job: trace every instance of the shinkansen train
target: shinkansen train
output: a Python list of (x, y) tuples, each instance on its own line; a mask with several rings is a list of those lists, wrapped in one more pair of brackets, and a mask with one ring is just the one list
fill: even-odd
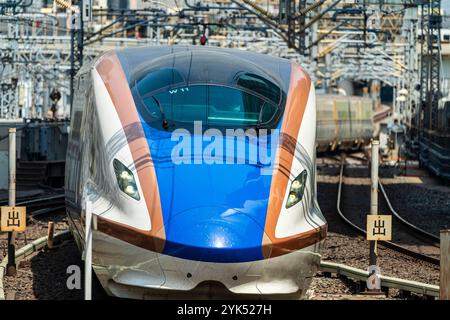
[(316, 199), (315, 145), (316, 137), (316, 107), (314, 86), (302, 68), (287, 60), (239, 50), (190, 46), (159, 46), (108, 51), (83, 68), (77, 74), (66, 165), (66, 201), (69, 224), (80, 250), (84, 249), (84, 221), (86, 204), (90, 202), (93, 215), (93, 268), (101, 284), (109, 295), (130, 298), (143, 298), (200, 293), (210, 297), (217, 293), (219, 287), (227, 295), (302, 297), (320, 263), (320, 249), (326, 236), (327, 225)]
[(352, 96), (326, 95), (317, 95), (317, 151), (333, 151), (339, 149), (356, 149), (370, 142), (373, 135), (373, 101), (371, 98)]

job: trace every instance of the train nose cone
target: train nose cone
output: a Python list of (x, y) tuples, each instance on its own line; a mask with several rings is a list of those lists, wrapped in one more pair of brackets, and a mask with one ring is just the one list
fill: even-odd
[(199, 207), (174, 215), (169, 221), (166, 231), (166, 241), (164, 253), (170, 255), (186, 259), (202, 261), (217, 262), (239, 262), (260, 260), (263, 259), (262, 252), (263, 227), (257, 224), (254, 219), (245, 214), (233, 209), (228, 209), (221, 207)]

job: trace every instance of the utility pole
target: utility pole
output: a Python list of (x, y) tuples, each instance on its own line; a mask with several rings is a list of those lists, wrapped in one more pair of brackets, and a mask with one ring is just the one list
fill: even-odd
[(421, 6), (421, 55), (420, 84), (420, 107), (416, 122), (419, 128), (419, 139), (423, 136), (427, 137), (427, 133), (437, 129), (438, 118), (438, 101), (440, 97), (440, 31), (442, 22), (442, 18), (440, 14), (440, 0), (428, 0)]
[(381, 293), (381, 289), (380, 270), (377, 264), (377, 238), (369, 237), (370, 231), (382, 225), (378, 223), (370, 227), (372, 219), (368, 218), (373, 218), (380, 217), (378, 214), (378, 177), (379, 155), (379, 141), (373, 139), (372, 143), (371, 156), (371, 203), (370, 214), (367, 219), (368, 221), (367, 233), (370, 247), (369, 260), (369, 265), (368, 269), (369, 275), (367, 281), (367, 290), (364, 294), (377, 295)]
[[(15, 207), (16, 197), (16, 128), (10, 128), (9, 131), (9, 203), (9, 207)], [(8, 259), (7, 268), (6, 272), (7, 276), (15, 276), (17, 272), (16, 268), (15, 255), (15, 232), (11, 230), (8, 234)]]
[[(372, 141), (371, 162), (371, 204), (370, 215), (378, 215), (378, 167), (379, 157), (378, 159), (379, 153), (379, 141), (376, 140)], [(370, 259), (369, 263), (372, 267), (377, 265), (377, 241), (370, 241)]]
[(70, 47), (71, 45), (70, 60), (71, 67), (70, 70), (70, 106), (72, 109), (74, 97), (74, 82), (75, 76), (81, 67), (83, 63), (84, 34), (84, 24), (86, 8), (83, 5), (83, 0), (78, 0), (78, 13), (72, 11), (71, 22), (71, 38)]

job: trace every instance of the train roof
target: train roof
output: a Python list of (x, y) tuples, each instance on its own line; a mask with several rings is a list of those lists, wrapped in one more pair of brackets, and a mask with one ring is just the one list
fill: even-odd
[[(170, 68), (175, 70), (189, 83), (210, 83), (226, 85), (232, 85), (237, 75), (247, 73), (263, 77), (275, 83), (286, 93), (289, 89), (291, 66), (291, 62), (286, 59), (235, 49), (229, 49), (213, 47), (193, 46), (152, 46), (146, 47), (130, 48), (115, 50), (130, 85), (150, 72), (161, 69)], [(96, 61), (102, 58), (100, 56)]]

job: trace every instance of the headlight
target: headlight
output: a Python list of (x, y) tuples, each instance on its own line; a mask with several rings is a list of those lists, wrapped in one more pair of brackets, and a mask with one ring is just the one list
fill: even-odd
[(302, 200), (303, 195), (306, 184), (307, 176), (307, 172), (308, 171), (304, 170), (292, 181), (288, 197), (286, 204), (286, 208), (289, 208), (293, 206)]
[(113, 164), (117, 181), (120, 189), (126, 194), (131, 197), (137, 200), (141, 200), (139, 194), (136, 184), (133, 173), (124, 165), (116, 159), (114, 159)]

